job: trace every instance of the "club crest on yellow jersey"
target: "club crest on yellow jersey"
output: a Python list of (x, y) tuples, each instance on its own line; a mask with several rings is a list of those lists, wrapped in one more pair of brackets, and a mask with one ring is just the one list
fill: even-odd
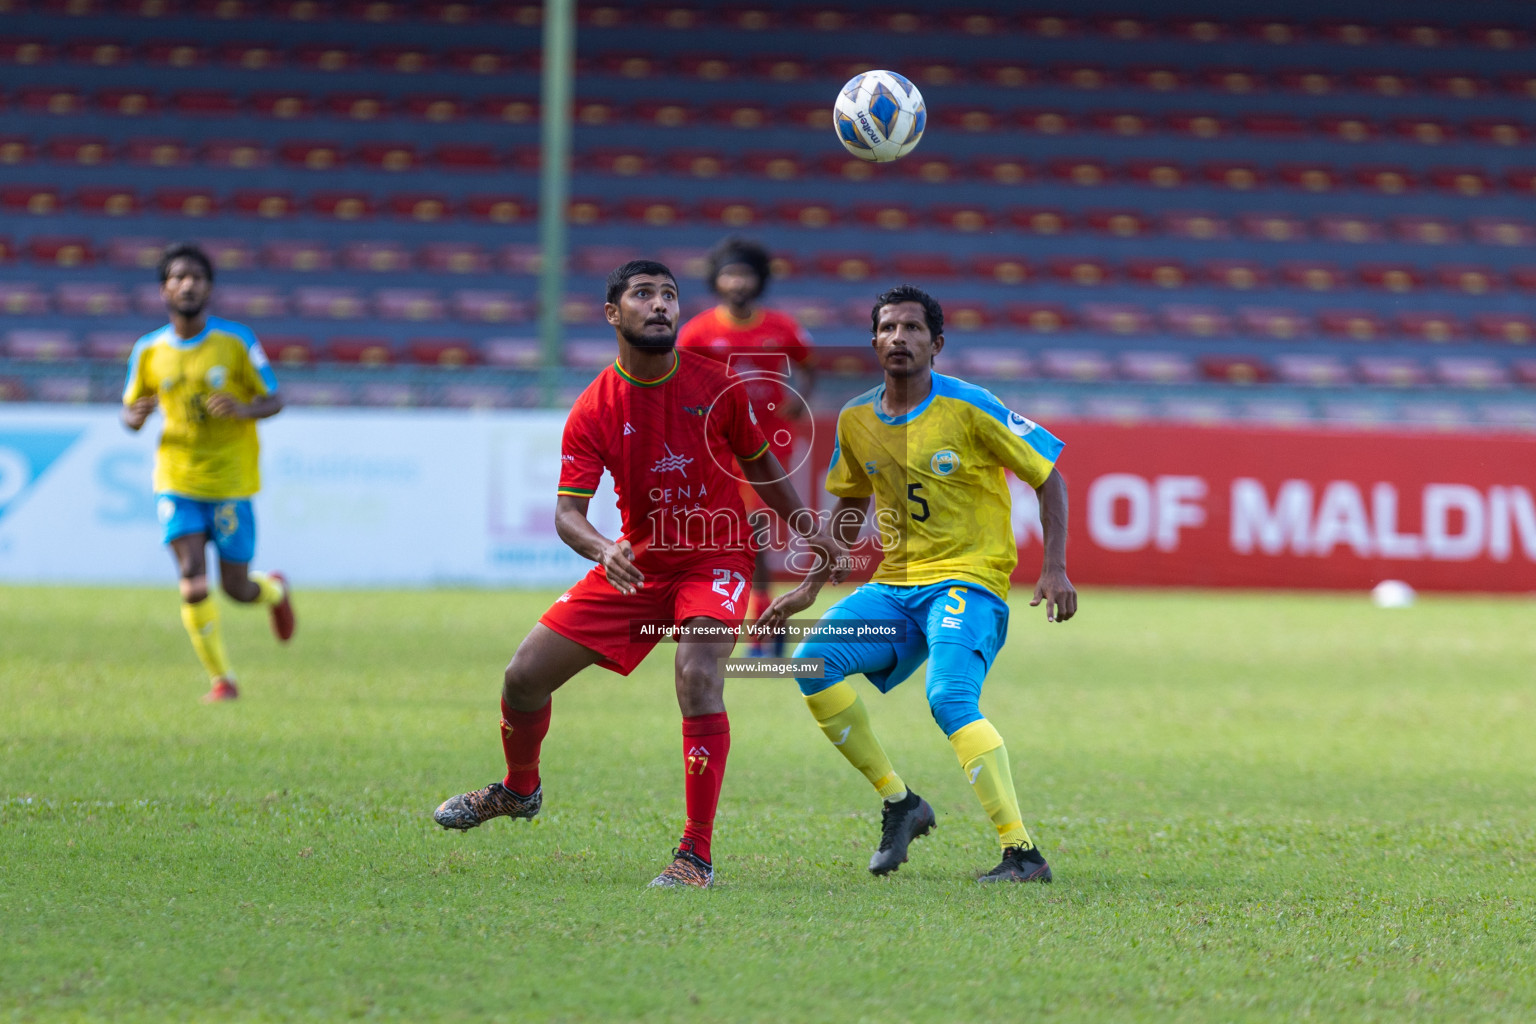
[(948, 476), (957, 470), (960, 465), (960, 456), (952, 450), (944, 449), (935, 453), (930, 460), (930, 467), (934, 473), (940, 476)]

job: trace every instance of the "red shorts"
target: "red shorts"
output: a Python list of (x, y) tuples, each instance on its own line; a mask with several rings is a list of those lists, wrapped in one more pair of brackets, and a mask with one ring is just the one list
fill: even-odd
[(662, 638), (652, 638), (639, 627), (646, 625), (668, 627), (698, 616), (713, 619), (735, 628), (740, 626), (746, 614), (754, 565), (750, 556), (723, 558), (718, 565), (708, 563), (666, 576), (647, 575), (646, 583), (633, 596), (621, 593), (608, 583), (602, 567), (595, 567), (555, 602), (539, 621), (551, 630), (599, 654), (599, 665), (627, 677)]

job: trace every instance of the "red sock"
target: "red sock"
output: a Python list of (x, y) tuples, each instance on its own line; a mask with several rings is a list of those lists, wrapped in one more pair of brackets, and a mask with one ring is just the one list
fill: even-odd
[(502, 714), (501, 729), (502, 744), (508, 771), (502, 784), (519, 795), (530, 795), (541, 785), (538, 765), (541, 744), (549, 728), (552, 700), (536, 711), (524, 712), (512, 709), (503, 698), (501, 705)]
[(685, 760), (686, 825), (681, 846), (690, 846), (695, 854), (706, 861), (711, 861), (711, 840), (714, 820), (730, 745), (728, 714), (722, 713), (686, 717), (682, 720)]

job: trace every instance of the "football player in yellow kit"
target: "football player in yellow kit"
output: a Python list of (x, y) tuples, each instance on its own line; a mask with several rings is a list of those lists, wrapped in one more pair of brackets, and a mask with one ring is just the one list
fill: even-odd
[[(897, 775), (873, 730), (862, 700), (845, 677), (861, 673), (885, 693), (927, 662), (926, 690), (932, 715), (947, 737), (1003, 848), (1002, 862), (980, 881), (1051, 881), (1051, 871), (1024, 826), (1002, 737), (978, 709), (982, 683), (1007, 635), (1009, 578), (1018, 558), (1005, 468), (1037, 491), (1040, 503), (1045, 558), (1032, 604), (1046, 603), (1048, 621), (1063, 622), (1076, 613), (1077, 596), (1065, 573), (1067, 492), (1055, 465), (1063, 442), (980, 387), (933, 371), (933, 361), (943, 345), (943, 310), (931, 296), (909, 285), (879, 295), (872, 312), (873, 345), (885, 375), (884, 383), (847, 403), (840, 413), (826, 488), (839, 499), (832, 521), (842, 543), (852, 548), (873, 503), (883, 560), (871, 580), (830, 609), (793, 657), (824, 659), (824, 678), (799, 678), (803, 697), (824, 733), (885, 799), (881, 841), (868, 869), (882, 876), (906, 861), (908, 845), (935, 825), (934, 811)], [(776, 600), (758, 624), (771, 629), (811, 603), (814, 589), (808, 583)], [(899, 630), (894, 640), (850, 638), (859, 624), (875, 622)]]
[(153, 486), (164, 537), (177, 563), (182, 601), (181, 617), (197, 655), (213, 681), (204, 701), (232, 700), (239, 695), (223, 641), (217, 604), (210, 599), (205, 549), (211, 541), (219, 554), (221, 587), (235, 602), (268, 606), (275, 634), (285, 643), (294, 633), (295, 619), (287, 582), (281, 574), (249, 571), (256, 541), (251, 499), (259, 489), (257, 421), (274, 415), (284, 407), (272, 369), (254, 333), (245, 325), (207, 315), (214, 274), (209, 256), (192, 244), (168, 247), (158, 266), (170, 323), (138, 340), (129, 358), (121, 419), (130, 430), (138, 431), (158, 406), (165, 420), (156, 455)]

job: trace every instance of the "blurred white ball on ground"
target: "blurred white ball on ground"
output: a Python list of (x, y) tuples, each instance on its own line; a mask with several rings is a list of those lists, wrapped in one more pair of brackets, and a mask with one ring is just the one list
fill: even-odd
[(917, 146), (926, 128), (926, 109), (921, 93), (913, 83), (901, 75), (891, 71), (873, 70), (855, 76), (847, 82), (839, 93), (834, 106), (834, 128), (842, 145), (857, 158), (874, 162), (890, 162), (904, 156)]
[(1373, 603), (1379, 608), (1405, 608), (1414, 605), (1416, 593), (1408, 583), (1400, 580), (1383, 580), (1374, 587), (1371, 593)]

